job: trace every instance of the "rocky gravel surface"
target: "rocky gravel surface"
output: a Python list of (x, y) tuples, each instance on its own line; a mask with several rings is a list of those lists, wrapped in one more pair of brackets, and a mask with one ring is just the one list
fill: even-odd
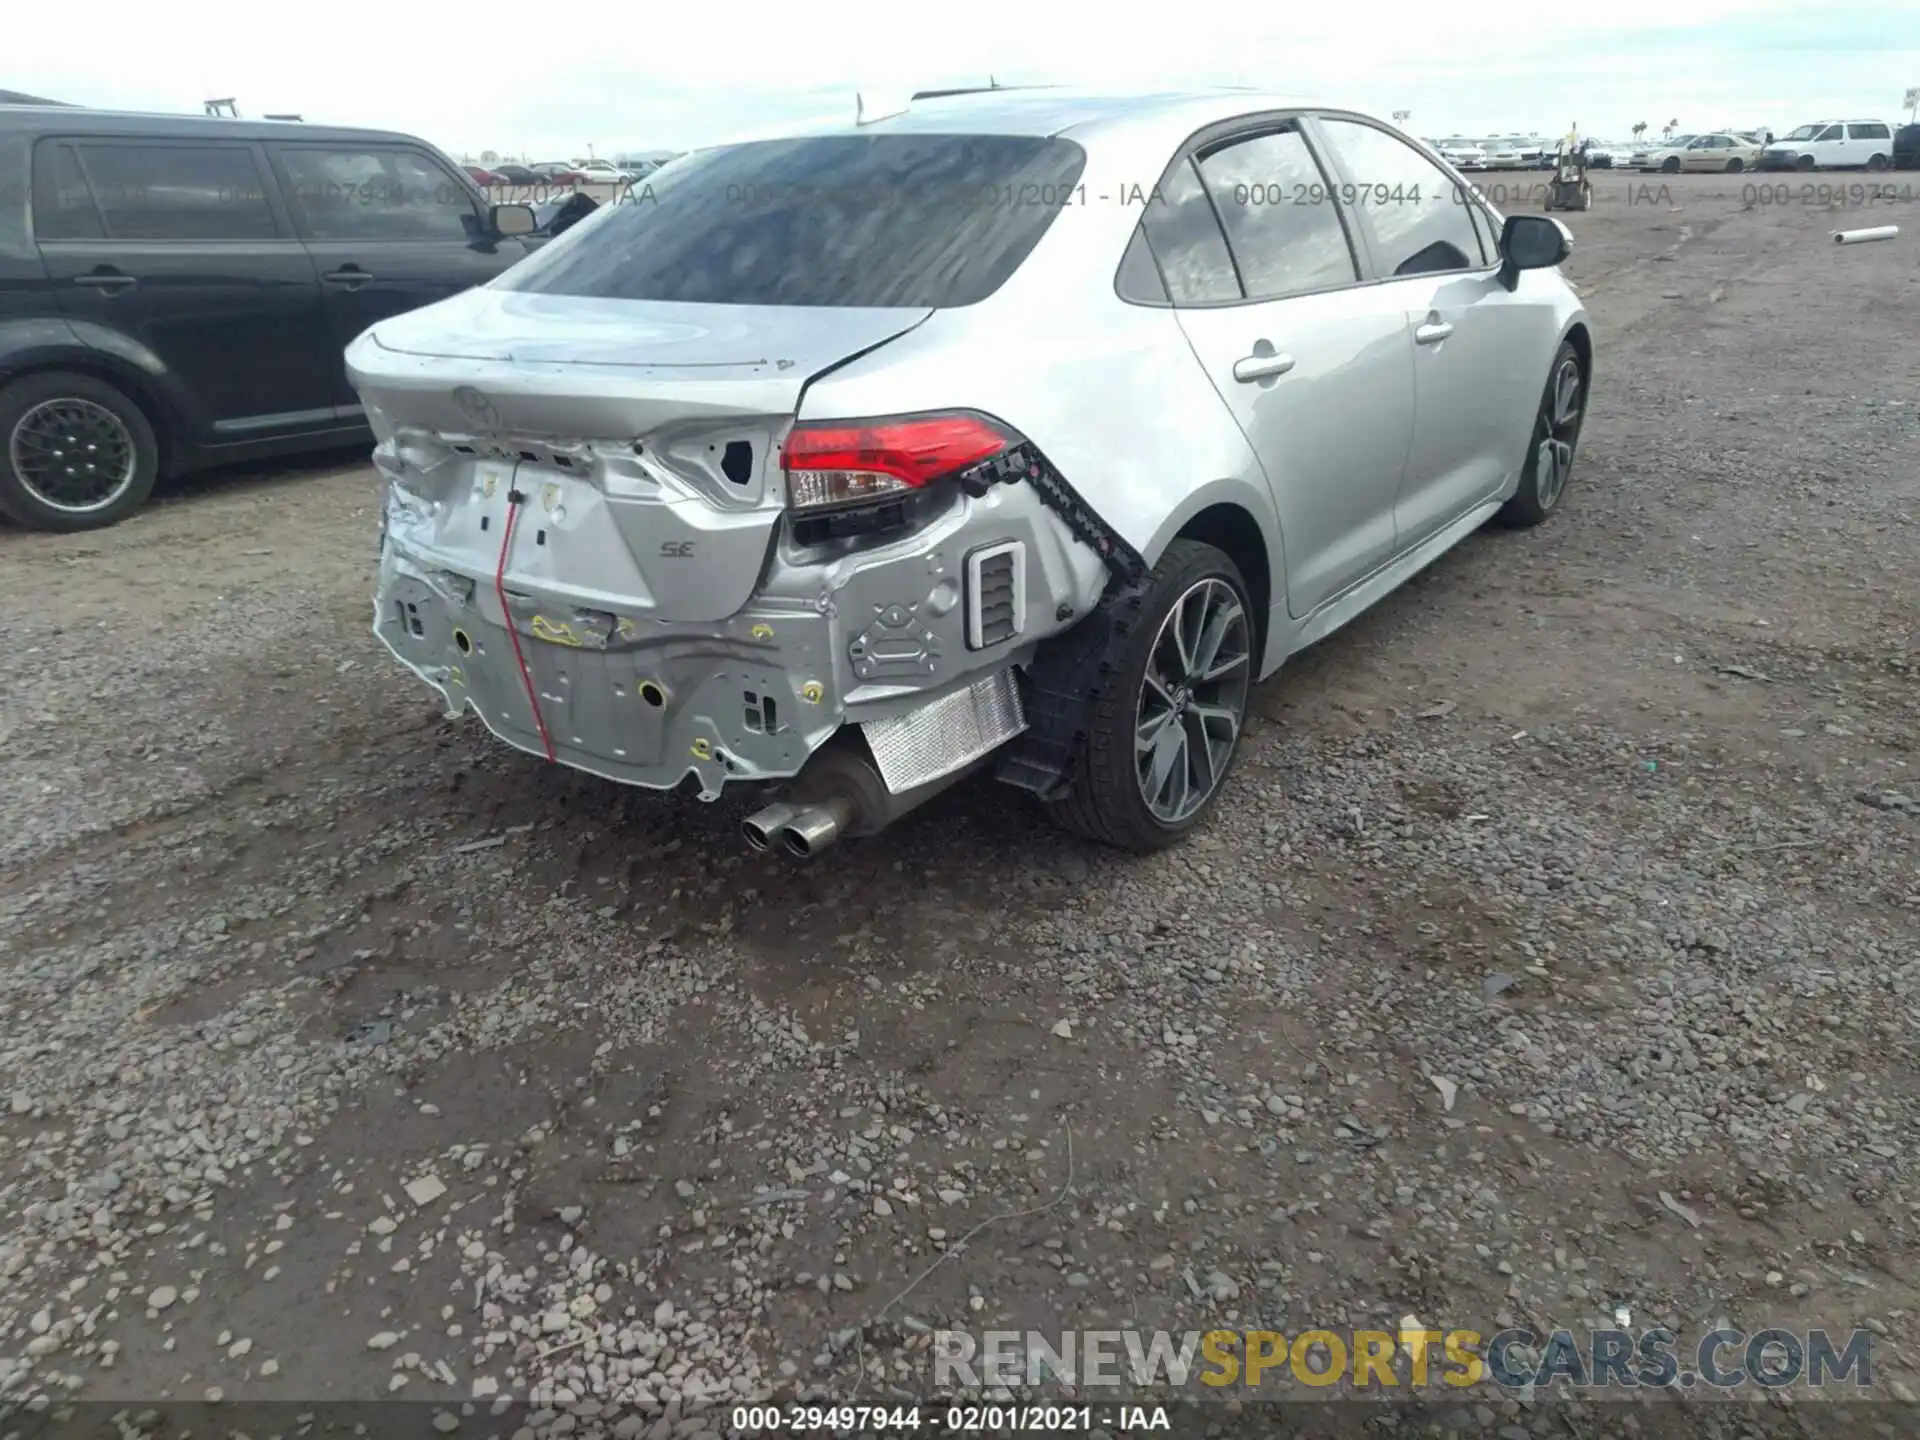
[[(170, 1403), (399, 1401), (423, 1433), (717, 1434), (738, 1402), (796, 1394), (890, 1404), (928, 1393), (934, 1329), (1471, 1328), (1668, 1325), (1687, 1342), (1719, 1325), (1872, 1335), (1872, 1384), (1844, 1389), (1862, 1433), (1912, 1434), (1920, 1375), (1920, 1138), (1919, 403), (1915, 206), (1869, 220), (1799, 205), (1745, 206), (1738, 180), (1682, 178), (1657, 202), (1607, 180), (1570, 268), (1600, 327), (1601, 375), (1566, 510), (1537, 532), (1482, 535), (1263, 687), (1227, 802), (1189, 846), (1143, 861), (1062, 840), (1011, 792), (983, 783), (951, 792), (886, 835), (800, 867), (739, 846), (746, 795), (712, 807), (627, 791), (506, 751), (470, 719), (449, 723), (369, 635), (374, 485), (357, 463), (200, 479), (115, 531), (0, 542), (0, 1413), (118, 1415)], [(1580, 1433), (1548, 1398), (1486, 1390), (1439, 1396), (1431, 1424), (1511, 1435)], [(1900, 241), (1835, 250), (1829, 229), (1900, 220)], [(1800, 1391), (1750, 1413), (1796, 1424), (1838, 1394)]]

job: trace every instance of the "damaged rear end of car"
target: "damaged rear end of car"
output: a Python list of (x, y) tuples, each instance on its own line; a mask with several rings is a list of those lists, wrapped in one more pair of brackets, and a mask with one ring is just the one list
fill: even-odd
[(811, 855), (843, 835), (870, 834), (979, 766), (1027, 727), (1019, 670), (1041, 640), (1094, 607), (1126, 542), (1106, 533), (1014, 418), (969, 407), (964, 384), (944, 394), (922, 347), (911, 407), (848, 417), (831, 399), (836, 372), (886, 362), (890, 347), (947, 311), (987, 300), (1042, 238), (1057, 211), (981, 206), (983, 192), (1026, 184), (1071, 184), (1085, 158), (1072, 142), (1038, 136), (832, 135), (742, 145), (687, 158), (653, 178), (647, 193), (597, 211), (492, 285), (375, 326), (348, 350), (348, 368), (374, 428), (384, 487), (375, 634), (456, 713), (471, 707), (497, 736), (525, 751), (623, 783), (718, 797), (729, 782), (790, 781), (781, 799), (747, 820), (749, 842)]

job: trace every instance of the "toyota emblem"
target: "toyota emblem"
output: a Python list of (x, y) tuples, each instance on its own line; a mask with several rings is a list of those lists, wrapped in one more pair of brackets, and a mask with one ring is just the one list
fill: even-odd
[(454, 390), (452, 398), (468, 420), (480, 427), (491, 430), (499, 428), (500, 418), (497, 409), (490, 399), (481, 392), (471, 386), (463, 386)]

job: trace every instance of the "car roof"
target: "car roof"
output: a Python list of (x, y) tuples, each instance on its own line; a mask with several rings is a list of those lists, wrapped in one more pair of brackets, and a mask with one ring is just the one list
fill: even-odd
[(164, 139), (217, 137), (229, 140), (283, 139), (292, 136), (309, 140), (348, 140), (417, 143), (417, 138), (396, 132), (312, 124), (304, 121), (280, 121), (90, 109), (81, 107), (0, 105), (0, 133), (56, 132), (62, 135), (106, 135)]
[(1085, 137), (1106, 128), (1157, 120), (1197, 129), (1244, 114), (1270, 110), (1317, 108), (1352, 112), (1351, 106), (1316, 103), (1300, 96), (1229, 87), (1176, 91), (1122, 92), (1062, 86), (1000, 89), (916, 99), (897, 112), (860, 124), (851, 104), (843, 116), (753, 132), (733, 141), (847, 134), (955, 133)]

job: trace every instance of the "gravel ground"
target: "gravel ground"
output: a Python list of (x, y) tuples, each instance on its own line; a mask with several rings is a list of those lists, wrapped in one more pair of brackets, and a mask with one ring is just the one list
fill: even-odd
[[(750, 798), (675, 802), (541, 765), (440, 714), (370, 638), (373, 473), (352, 459), (191, 481), (122, 528), (79, 538), (0, 533), (0, 1390), (16, 1402), (418, 1399), (421, 1421), (481, 1434), (510, 1396), (551, 1432), (692, 1433), (725, 1417), (702, 1407), (796, 1385), (879, 1399), (925, 1390), (927, 1327), (1328, 1327), (1598, 1325), (1624, 1303), (1638, 1325), (1872, 1328), (1883, 1433), (1910, 1433), (1920, 1360), (1915, 1033), (1920, 1014), (1920, 847), (1915, 562), (1920, 557), (1919, 206), (1825, 207), (1756, 203), (1738, 178), (1604, 179), (1569, 270), (1596, 317), (1602, 370), (1566, 510), (1537, 532), (1484, 534), (1263, 687), (1228, 801), (1191, 845), (1144, 861), (1061, 840), (1013, 793), (983, 781), (810, 868), (744, 851), (735, 834)], [(1890, 219), (1907, 231), (1894, 243), (1838, 249), (1826, 231)], [(1538, 1414), (1494, 1393), (1474, 1415), (1521, 1427)]]

